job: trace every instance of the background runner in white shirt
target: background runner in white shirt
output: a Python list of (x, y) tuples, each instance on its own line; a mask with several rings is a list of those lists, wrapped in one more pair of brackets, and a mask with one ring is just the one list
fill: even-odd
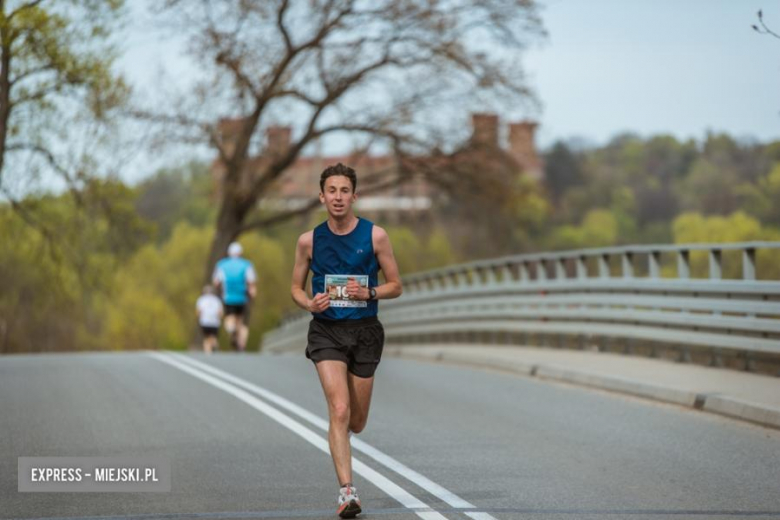
[(205, 353), (209, 354), (214, 350), (218, 348), (218, 333), (224, 311), (222, 302), (214, 293), (214, 288), (210, 285), (206, 285), (203, 289), (203, 293), (198, 299), (196, 303), (196, 311), (198, 319), (203, 335), (203, 348)]

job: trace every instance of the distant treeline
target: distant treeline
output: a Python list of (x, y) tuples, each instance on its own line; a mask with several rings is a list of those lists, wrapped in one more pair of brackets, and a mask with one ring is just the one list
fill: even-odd
[[(559, 142), (545, 154), (546, 166), (545, 186), (551, 207), (549, 223), (554, 233), (543, 246), (566, 249), (576, 244), (591, 246), (645, 242), (742, 240), (775, 237), (780, 223), (780, 141), (764, 144), (739, 141), (725, 134), (708, 134), (702, 143), (691, 140), (682, 142), (670, 136), (656, 136), (646, 140), (629, 134), (617, 137), (605, 146), (593, 149), (581, 149)], [(672, 224), (677, 217), (696, 218), (695, 214), (705, 217), (732, 217), (741, 213), (746, 219), (738, 219), (727, 227), (748, 226), (743, 229), (686, 231), (682, 237)]]
[[(603, 147), (587, 148), (571, 143), (557, 143), (545, 153), (546, 178), (539, 184), (518, 175), (498, 202), (485, 194), (446, 195), (427, 216), (368, 215), (389, 230), (402, 274), (499, 254), (637, 243), (725, 242), (780, 239), (780, 142), (762, 144), (738, 141), (726, 135), (712, 134), (701, 142), (680, 141), (666, 135), (643, 139), (629, 135), (619, 136)], [(0, 206), (0, 352), (187, 348), (195, 333), (194, 303), (201, 290), (202, 277), (215, 220), (214, 185), (207, 165), (194, 163), (158, 172), (134, 187), (115, 180), (92, 180), (79, 192), (26, 197), (17, 207)], [(254, 262), (259, 275), (258, 298), (252, 311), (250, 348), (256, 348), (263, 332), (274, 327), (285, 314), (296, 311), (288, 293), (296, 237), (325, 217), (319, 211), (275, 227), (241, 236), (246, 256)], [(759, 258), (759, 276), (780, 278), (780, 262)]]

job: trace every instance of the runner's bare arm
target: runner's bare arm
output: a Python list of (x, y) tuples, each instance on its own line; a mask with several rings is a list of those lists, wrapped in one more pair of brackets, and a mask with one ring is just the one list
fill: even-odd
[(214, 288), (218, 294), (221, 289), (221, 280), (219, 275), (218, 277), (218, 270), (215, 266), (215, 268), (212, 275), (212, 284)]
[(310, 231), (301, 235), (298, 240), (296, 248), (295, 261), (292, 276), (291, 294), (294, 301), (298, 306), (305, 310), (312, 312), (321, 312), (329, 307), (329, 296), (325, 293), (320, 293), (312, 299), (309, 299), (305, 288), (310, 267), (313, 244), (313, 232)]
[(385, 283), (376, 287), (376, 299), (392, 299), (400, 296), (403, 290), (398, 267), (394, 255), (390, 239), (386, 231), (382, 228), (375, 225), (372, 232), (372, 238), (374, 249), (380, 268), (384, 275)]

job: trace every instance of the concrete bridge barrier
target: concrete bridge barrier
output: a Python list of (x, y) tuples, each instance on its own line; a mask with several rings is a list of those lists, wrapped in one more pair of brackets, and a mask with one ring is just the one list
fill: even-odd
[[(607, 351), (664, 358), (780, 375), (780, 279), (758, 279), (757, 261), (772, 262), (771, 268), (780, 266), (780, 241), (719, 244), (643, 245), (510, 256), (456, 265), (404, 277), (404, 295), (399, 299), (380, 302), (380, 317), (385, 326), (388, 343), (485, 343), (526, 345)], [(300, 350), (305, 346), (309, 315), (302, 313), (269, 333), (263, 339), (264, 351)]]

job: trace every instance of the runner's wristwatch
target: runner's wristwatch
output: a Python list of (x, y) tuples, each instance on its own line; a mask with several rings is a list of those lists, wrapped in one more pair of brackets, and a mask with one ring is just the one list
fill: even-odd
[(370, 296), (369, 299), (372, 300), (376, 300), (376, 292), (375, 288), (369, 288), (369, 292)]

